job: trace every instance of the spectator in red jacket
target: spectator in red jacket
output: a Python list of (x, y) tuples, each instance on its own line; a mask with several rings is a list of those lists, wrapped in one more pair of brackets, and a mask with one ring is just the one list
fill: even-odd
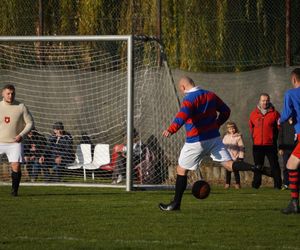
[[(267, 157), (270, 164), (271, 170), (271, 174), (273, 178), (274, 182), (274, 188), (280, 189), (282, 184), (281, 172), (278, 160), (277, 147), (277, 143), (279, 127), (279, 122), (280, 114), (275, 109), (273, 105), (271, 104), (269, 95), (263, 92), (260, 96), (258, 105), (250, 114), (249, 126), (253, 141), (253, 156), (255, 165), (264, 165), (265, 156)], [(261, 184), (261, 173), (255, 171), (252, 184), (252, 188), (259, 188)]]

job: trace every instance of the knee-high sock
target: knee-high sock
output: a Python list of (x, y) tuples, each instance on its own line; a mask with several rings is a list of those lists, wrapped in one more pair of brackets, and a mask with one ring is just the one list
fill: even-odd
[(234, 161), (232, 166), (232, 170), (235, 171), (253, 171), (255, 168), (255, 166), (246, 162), (242, 161)]
[(273, 177), (272, 172), (270, 167), (262, 166), (261, 169), (261, 173), (267, 176), (272, 177), (272, 175)]
[(12, 171), (11, 175), (12, 179), (12, 188), (14, 191), (18, 191), (19, 185), (21, 178), (21, 171), (17, 172)]
[(289, 188), (291, 191), (291, 198), (299, 200), (299, 187), (298, 183), (299, 179), (299, 175), (298, 170), (289, 170)]
[(268, 167), (262, 166), (256, 167), (253, 165), (243, 161), (234, 161), (232, 167), (233, 171), (260, 171), (260, 173), (270, 177), (272, 176), (271, 171), (272, 170)]
[(187, 176), (177, 175), (176, 181), (175, 192), (174, 201), (178, 204), (182, 203), (181, 202), (182, 197), (187, 185)]

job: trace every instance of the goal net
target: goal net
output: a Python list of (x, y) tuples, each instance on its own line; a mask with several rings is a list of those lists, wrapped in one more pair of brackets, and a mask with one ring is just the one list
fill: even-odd
[[(120, 39), (102, 40), (33, 40), (23, 41), (0, 41), (0, 88), (7, 84), (13, 84), (16, 88), (16, 100), (23, 102), (29, 109), (34, 119), (35, 129), (24, 141), (25, 161), (22, 165), (22, 182), (26, 183), (49, 184), (53, 183), (68, 184), (92, 184), (124, 187), (126, 180), (126, 163), (127, 149), (126, 140), (128, 117), (128, 42)], [(134, 185), (174, 185), (174, 171), (180, 148), (184, 140), (184, 130), (172, 137), (167, 139), (161, 137), (163, 130), (168, 127), (178, 109), (178, 96), (161, 46), (155, 39), (144, 37), (135, 37), (133, 49), (134, 66), (133, 107), (133, 123), (132, 176)], [(2, 183), (10, 183), (10, 171), (6, 157), (2, 154), (1, 159), (0, 179)], [(43, 163), (39, 161), (42, 154), (45, 159)], [(63, 129), (63, 136), (59, 135)]]

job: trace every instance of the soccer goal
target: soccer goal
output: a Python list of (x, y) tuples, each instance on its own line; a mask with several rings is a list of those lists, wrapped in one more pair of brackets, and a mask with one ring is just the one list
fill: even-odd
[[(169, 125), (178, 109), (179, 101), (169, 68), (160, 43), (152, 37), (112, 36), (44, 36), (39, 37), (0, 37), (0, 88), (7, 84), (14, 84), (16, 88), (16, 99), (24, 103), (33, 115), (36, 130), (31, 137), (24, 139), (26, 161), (22, 166), (23, 175), (22, 179), (23, 185), (74, 185), (122, 187), (128, 190), (135, 186), (172, 185), (174, 180), (174, 173), (180, 148), (184, 140), (184, 130), (167, 140), (161, 136), (163, 130)], [(53, 141), (54, 128), (60, 127), (63, 125), (64, 134), (73, 145), (67, 151), (65, 145), (58, 145), (60, 140)], [(0, 182), (10, 183), (8, 162), (2, 155), (1, 162)], [(44, 164), (40, 164), (35, 150), (41, 148), (45, 158)], [(55, 164), (55, 159), (59, 154), (63, 154), (64, 164)], [(47, 142), (42, 144), (40, 138), (44, 138)]]

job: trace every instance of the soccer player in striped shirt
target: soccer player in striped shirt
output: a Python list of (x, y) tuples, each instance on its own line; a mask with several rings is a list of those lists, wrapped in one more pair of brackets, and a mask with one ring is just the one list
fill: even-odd
[(188, 171), (197, 169), (201, 161), (205, 155), (209, 155), (213, 160), (221, 163), (223, 167), (229, 171), (261, 171), (258, 167), (242, 161), (233, 162), (229, 153), (222, 142), (219, 131), (220, 126), (226, 122), (230, 115), (230, 108), (213, 92), (202, 89), (198, 86), (195, 86), (194, 80), (184, 75), (179, 81), (178, 86), (180, 92), (185, 95), (181, 107), (174, 120), (167, 130), (163, 131), (163, 136), (168, 137), (175, 133), (184, 125), (186, 130), (186, 141), (181, 151), (178, 162), (175, 189), (175, 195), (173, 200), (168, 204), (159, 203), (159, 208), (164, 211), (180, 210), (181, 200), (187, 185), (187, 175)]
[(300, 212), (299, 205), (299, 177), (300, 155), (300, 68), (295, 68), (291, 73), (291, 82), (294, 88), (286, 91), (285, 93), (284, 100), (283, 109), (281, 115), (280, 122), (283, 123), (292, 118), (294, 124), (294, 128), (297, 135), (298, 140), (297, 144), (288, 160), (287, 164), (289, 183), (289, 188), (291, 191), (291, 200), (286, 208), (282, 209), (282, 213), (287, 214), (295, 214)]

